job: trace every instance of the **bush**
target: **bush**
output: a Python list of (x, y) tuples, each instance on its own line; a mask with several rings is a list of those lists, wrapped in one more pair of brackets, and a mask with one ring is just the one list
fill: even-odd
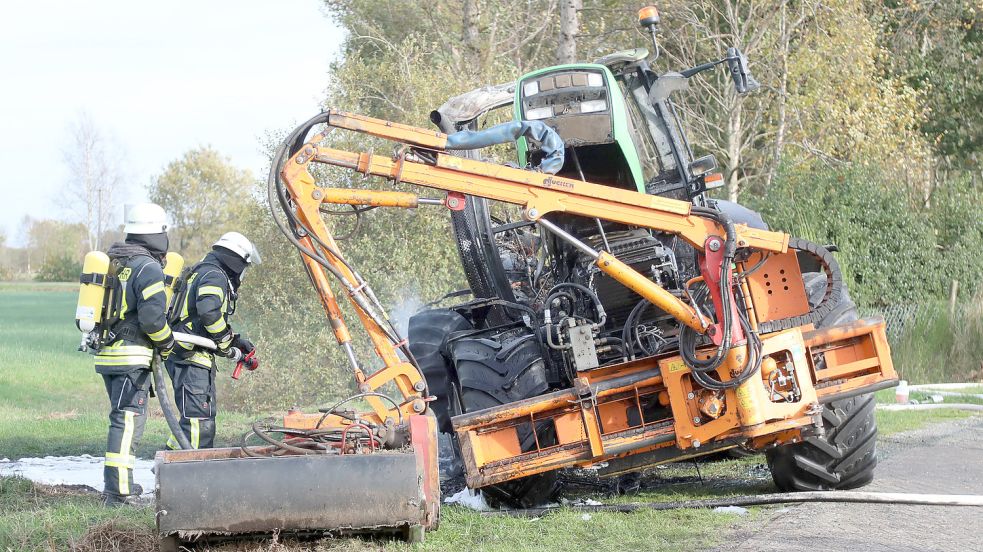
[(772, 227), (821, 244), (835, 244), (839, 249), (837, 256), (854, 299), (861, 305), (884, 305), (933, 297), (942, 298), (948, 289), (949, 279), (944, 270), (945, 262), (936, 245), (931, 217), (913, 206), (901, 184), (893, 183), (877, 170), (860, 167), (806, 173), (786, 171), (763, 196), (749, 199), (749, 206), (758, 209)]
[(928, 215), (935, 232), (942, 265), (946, 288), (953, 279), (959, 281), (960, 297), (971, 297), (980, 290), (980, 275), (983, 271), (983, 198), (983, 189), (973, 186), (968, 177), (962, 177), (939, 185), (932, 195)]
[(37, 281), (50, 282), (77, 282), (82, 270), (82, 263), (77, 259), (68, 255), (57, 255), (59, 256), (49, 257), (41, 267), (38, 272), (35, 278)]
[(892, 341), (892, 353), (899, 376), (913, 383), (968, 382), (983, 380), (983, 294), (979, 294), (968, 301), (957, 303), (955, 311), (950, 314), (949, 305), (943, 301), (934, 301), (922, 306), (917, 319), (906, 327), (900, 336)]

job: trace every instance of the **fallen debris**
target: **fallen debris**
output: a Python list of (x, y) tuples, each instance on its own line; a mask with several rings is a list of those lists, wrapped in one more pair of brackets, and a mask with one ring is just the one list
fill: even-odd
[(714, 512), (725, 513), (730, 513), (735, 514), (741, 516), (748, 515), (748, 509), (738, 506), (718, 506), (713, 509)]
[(139, 526), (117, 520), (110, 520), (91, 527), (79, 538), (70, 542), (70, 551), (75, 552), (100, 552), (105, 551), (148, 552), (157, 550), (157, 535), (147, 527)]
[(454, 504), (474, 510), (484, 512), (496, 510), (490, 506), (486, 501), (483, 494), (479, 491), (474, 491), (468, 488), (465, 488), (452, 495), (444, 498), (444, 504)]

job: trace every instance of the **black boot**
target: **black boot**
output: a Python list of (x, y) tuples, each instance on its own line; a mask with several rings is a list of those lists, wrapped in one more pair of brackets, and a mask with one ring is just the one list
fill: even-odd
[(139, 506), (138, 502), (140, 497), (143, 493), (143, 489), (141, 485), (134, 483), (131, 486), (131, 494), (125, 495), (109, 492), (104, 492), (102, 495), (103, 505), (111, 508), (120, 507), (125, 505), (134, 506)]

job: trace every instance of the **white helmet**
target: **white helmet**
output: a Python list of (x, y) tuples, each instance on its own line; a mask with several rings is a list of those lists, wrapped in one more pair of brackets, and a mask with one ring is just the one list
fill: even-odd
[(236, 232), (227, 232), (221, 236), (219, 240), (214, 243), (213, 247), (223, 247), (235, 253), (249, 264), (261, 264), (261, 259), (258, 251), (253, 243), (240, 233)]
[(127, 204), (124, 208), (124, 232), (127, 234), (159, 234), (167, 231), (166, 215), (164, 210), (159, 205), (152, 203)]

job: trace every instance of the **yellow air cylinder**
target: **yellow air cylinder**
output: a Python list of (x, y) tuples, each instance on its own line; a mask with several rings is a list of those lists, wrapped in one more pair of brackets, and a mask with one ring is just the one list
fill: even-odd
[(179, 276), (184, 267), (185, 261), (181, 255), (173, 251), (167, 253), (165, 258), (166, 260), (165, 266), (163, 271), (165, 276), (165, 292), (167, 304), (169, 306), (173, 297), (176, 285), (177, 285)]
[(98, 251), (91, 251), (85, 255), (83, 265), (82, 276), (76, 312), (76, 325), (82, 332), (87, 333), (93, 330), (97, 324), (101, 322), (103, 317), (103, 304), (106, 291), (105, 278), (109, 269), (110, 259), (105, 253)]

